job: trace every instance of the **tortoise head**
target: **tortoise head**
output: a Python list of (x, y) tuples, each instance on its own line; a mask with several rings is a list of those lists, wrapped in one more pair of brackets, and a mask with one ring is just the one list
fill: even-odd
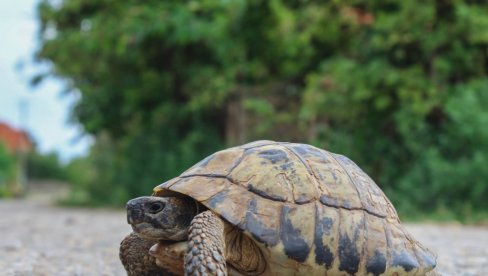
[(188, 229), (193, 218), (198, 212), (198, 208), (197, 204), (192, 198), (181, 196), (160, 197), (152, 196), (146, 196), (133, 199), (129, 201), (126, 206), (128, 223), (131, 224), (133, 230), (140, 236), (145, 239), (156, 240), (166, 240), (179, 241), (188, 239)]

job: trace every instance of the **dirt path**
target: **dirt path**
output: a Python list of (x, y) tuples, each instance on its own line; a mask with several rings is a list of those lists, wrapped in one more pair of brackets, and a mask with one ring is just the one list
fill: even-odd
[(105, 211), (85, 209), (67, 209), (55, 207), (40, 203), (34, 203), (27, 201), (0, 201), (0, 236), (0, 275), (86, 275), (124, 275), (124, 271), (118, 259), (118, 246), (121, 239), (132, 230), (125, 222), (126, 218), (123, 212)]
[[(55, 207), (43, 202), (5, 200), (0, 202), (0, 275), (126, 275), (118, 259), (118, 246), (121, 239), (130, 232), (130, 228), (126, 223), (125, 214), (121, 211), (115, 211), (84, 209), (70, 209)], [(439, 271), (442, 275), (488, 275), (488, 228), (473, 227), (426, 225), (408, 225), (408, 230), (429, 248), (438, 253)]]

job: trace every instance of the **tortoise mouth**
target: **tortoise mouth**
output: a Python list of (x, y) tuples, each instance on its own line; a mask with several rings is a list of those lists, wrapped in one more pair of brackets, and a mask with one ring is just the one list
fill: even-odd
[(170, 228), (160, 228), (162, 227), (155, 228), (151, 223), (145, 222), (139, 222), (141, 223), (131, 224), (133, 231), (142, 238), (144, 239), (158, 241), (181, 241), (187, 239), (187, 229), (181, 229), (181, 230)]
[(145, 239), (156, 240), (160, 240), (164, 239), (166, 235), (165, 234), (163, 229), (159, 229), (155, 228), (152, 224), (145, 222), (141, 222), (139, 223), (131, 224), (131, 226), (134, 232), (135, 232), (141, 237)]

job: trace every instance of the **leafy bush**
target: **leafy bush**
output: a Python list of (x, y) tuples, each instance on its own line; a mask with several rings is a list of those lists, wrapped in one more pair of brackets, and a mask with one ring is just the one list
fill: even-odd
[(66, 179), (66, 175), (63, 164), (60, 163), (59, 156), (55, 153), (41, 154), (36, 151), (34, 151), (27, 155), (27, 174), (28, 178), (33, 179), (51, 179), (64, 180)]
[(392, 199), (401, 213), (432, 212), (446, 208), (460, 216), (486, 208), (488, 178), (483, 167), (488, 159), (486, 105), (488, 50), (488, 12), (484, 4), (476, 1), (287, 1), (283, 0), (221, 1), (135, 1), (65, 0), (55, 5), (46, 0), (39, 5), (41, 47), (37, 54), (38, 59), (54, 64), (50, 74), (70, 79), (67, 90), (81, 92), (81, 98), (72, 115), (98, 140), (87, 161), (91, 177), (85, 178), (79, 186), (87, 198), (99, 204), (124, 202), (127, 198), (149, 193), (154, 185), (177, 174), (206, 155), (225, 146), (261, 138), (309, 142), (326, 149), (348, 155), (370, 174)]
[(14, 181), (15, 173), (15, 161), (12, 155), (8, 153), (4, 146), (0, 142), (0, 197), (10, 196), (9, 185)]

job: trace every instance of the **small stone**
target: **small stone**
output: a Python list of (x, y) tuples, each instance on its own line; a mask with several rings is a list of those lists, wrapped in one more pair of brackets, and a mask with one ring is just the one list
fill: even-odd
[(70, 226), (75, 224), (76, 223), (76, 219), (70, 216), (71, 217), (67, 217), (65, 220), (65, 225)]
[(3, 248), (6, 251), (15, 251), (21, 249), (21, 243), (19, 242), (17, 243), (12, 243), (4, 245)]

